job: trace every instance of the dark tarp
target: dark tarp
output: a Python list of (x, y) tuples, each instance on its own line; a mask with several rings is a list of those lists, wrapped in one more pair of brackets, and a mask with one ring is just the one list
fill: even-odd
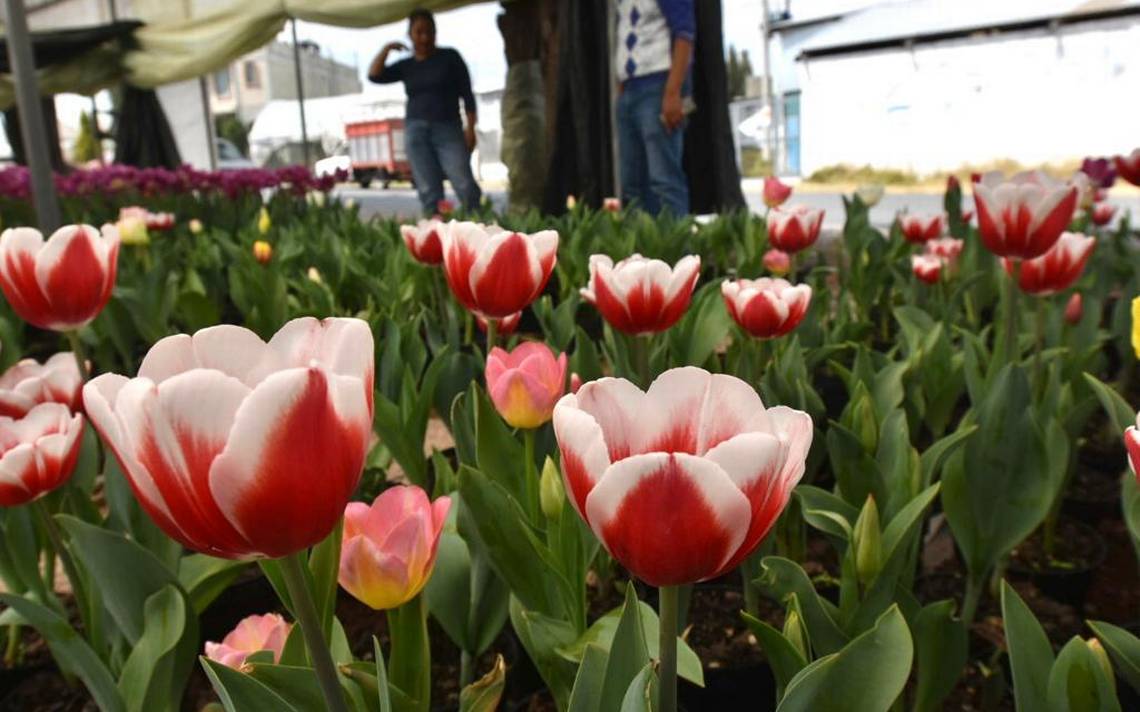
[(573, 195), (588, 205), (600, 206), (604, 198), (618, 194), (613, 179), (610, 108), (610, 50), (607, 37), (608, 0), (557, 0), (557, 28), (559, 39), (558, 81), (555, 111), (555, 138), (550, 150), (550, 160), (543, 207), (546, 213), (559, 214), (565, 211), (567, 195)]
[(735, 210), (745, 206), (739, 170), (736, 164), (732, 130), (728, 111), (727, 74), (724, 58), (722, 5), (720, 0), (695, 0), (697, 31), (694, 50), (693, 93), (698, 110), (691, 115), (685, 138), (684, 167), (689, 178), (691, 211), (697, 215)]
[(120, 104), (115, 126), (115, 162), (135, 166), (177, 168), (181, 163), (181, 158), (171, 130), (157, 96), (153, 90), (137, 88), (129, 85), (123, 85), (120, 97)]
[[(62, 62), (71, 60), (109, 41), (127, 39), (132, 37), (135, 30), (144, 23), (132, 20), (116, 22), (104, 25), (31, 33), (35, 66), (40, 69)], [(9, 60), (5, 37), (0, 37), (0, 73), (10, 74)]]
[[(618, 195), (614, 177), (610, 115), (611, 51), (607, 41), (607, 0), (558, 0), (559, 57), (555, 139), (551, 152), (544, 204), (546, 213), (564, 213), (566, 196), (572, 195), (596, 208), (604, 197)], [(690, 116), (686, 132), (684, 164), (689, 180), (693, 214), (731, 210), (744, 206), (729, 117), (722, 29), (721, 0), (695, 0), (697, 28), (692, 79), (697, 111)]]
[[(53, 97), (41, 97), (42, 111), (46, 125), (45, 130), (47, 137), (50, 163), (53, 170), (57, 172), (65, 172), (68, 167), (62, 155), (60, 144), (57, 118)], [(27, 165), (27, 156), (24, 145), (19, 113), (15, 105), (3, 111), (5, 129), (9, 144), (12, 150), (12, 161), (19, 165)]]

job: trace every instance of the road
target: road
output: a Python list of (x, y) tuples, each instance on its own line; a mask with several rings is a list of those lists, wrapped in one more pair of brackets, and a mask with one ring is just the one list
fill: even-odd
[[(336, 189), (335, 193), (345, 200), (354, 200), (360, 207), (361, 216), (366, 219), (375, 215), (413, 219), (420, 210), (414, 189), (400, 187), (363, 189), (348, 184)], [(871, 212), (872, 223), (882, 229), (888, 228), (898, 212), (904, 209), (916, 213), (929, 213), (942, 210), (942, 194), (911, 192), (887, 192)], [(821, 192), (813, 190), (794, 193), (790, 201), (825, 209), (825, 228), (828, 232), (841, 230), (844, 218), (841, 192)], [(1140, 195), (1134, 191), (1110, 197), (1108, 201), (1118, 206), (1118, 215), (1127, 210), (1140, 220)], [(750, 180), (745, 187), (745, 198), (753, 210), (763, 212), (764, 208), (760, 192)], [(498, 210), (506, 208), (506, 194), (504, 190), (491, 190), (486, 193)], [(973, 209), (973, 199), (967, 195), (963, 199), (963, 210)]]

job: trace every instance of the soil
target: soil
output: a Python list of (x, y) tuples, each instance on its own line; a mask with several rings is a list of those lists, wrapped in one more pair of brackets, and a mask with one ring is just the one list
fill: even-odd
[(1018, 573), (1073, 574), (1083, 572), (1089, 572), (1099, 567), (1105, 557), (1105, 545), (1097, 530), (1090, 526), (1070, 519), (1062, 518), (1057, 525), (1054, 549), (1051, 555), (1045, 548), (1043, 533), (1039, 530), (1011, 552), (1010, 569)]

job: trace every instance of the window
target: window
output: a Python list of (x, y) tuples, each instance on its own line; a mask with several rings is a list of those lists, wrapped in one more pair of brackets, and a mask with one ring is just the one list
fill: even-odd
[(218, 71), (213, 75), (213, 79), (215, 94), (219, 97), (228, 97), (230, 93), (230, 84), (231, 80), (228, 66), (227, 68)]
[(244, 76), (244, 82), (246, 87), (252, 89), (257, 89), (261, 87), (260, 75), (259, 68), (256, 62), (252, 61), (245, 61), (243, 66)]

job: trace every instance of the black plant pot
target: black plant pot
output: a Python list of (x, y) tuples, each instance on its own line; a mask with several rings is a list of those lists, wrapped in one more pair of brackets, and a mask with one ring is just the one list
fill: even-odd
[[(1086, 596), (1092, 582), (1092, 575), (1104, 562), (1107, 556), (1107, 547), (1103, 538), (1096, 529), (1082, 522), (1069, 519), (1062, 522), (1062, 526), (1074, 527), (1080, 531), (1080, 539), (1086, 543), (1085, 550), (1080, 552), (1083, 561), (1079, 564), (1063, 568), (1059, 567), (1039, 568), (1028, 565), (1016, 556), (1011, 558), (1009, 569), (1011, 573), (1027, 578), (1044, 594), (1055, 601), (1069, 605), (1078, 611), (1082, 610)], [(1062, 538), (1060, 525), (1058, 531), (1058, 540)]]
[(679, 703), (690, 712), (701, 712), (706, 710), (722, 712), (767, 712), (776, 709), (775, 700), (776, 690), (774, 677), (770, 668), (766, 663), (742, 668), (704, 668), (705, 687), (701, 688), (684, 680), (679, 682)]

